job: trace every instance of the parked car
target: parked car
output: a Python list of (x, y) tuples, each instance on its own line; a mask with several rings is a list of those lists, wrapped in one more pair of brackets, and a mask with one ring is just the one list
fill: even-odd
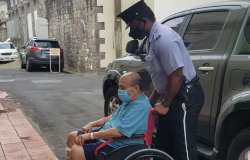
[(18, 52), (16, 48), (13, 43), (9, 42), (0, 42), (0, 61), (2, 62), (6, 62), (15, 61), (18, 57)]
[[(197, 138), (199, 155), (205, 159), (234, 160), (244, 160), (249, 159), (250, 149), (250, 55), (250, 1), (238, 0), (233, 1), (212, 3), (175, 14), (165, 19), (162, 24), (170, 26), (173, 29), (183, 38), (194, 64), (205, 92), (205, 103), (199, 117), (199, 126)], [(104, 110), (106, 115), (110, 114), (113, 103), (117, 96), (118, 80), (121, 75), (128, 71), (137, 71), (143, 68), (145, 52), (131, 51), (131, 48), (127, 50), (131, 53), (126, 57), (114, 60), (107, 68), (107, 72), (103, 82), (103, 94), (105, 99)], [(134, 46), (130, 44), (135, 42), (129, 42), (129, 46)]]
[(53, 68), (57, 68), (58, 71), (59, 69), (59, 56), (51, 56), (49, 55), (53, 52), (59, 52), (57, 53), (52, 53), (60, 55), (60, 70), (63, 71), (64, 65), (64, 59), (63, 50), (60, 46), (58, 41), (55, 39), (48, 39), (34, 38), (27, 42), (26, 44), (23, 48), (23, 51), (20, 51), (21, 64), (21, 68), (25, 68), (29, 72), (33, 70), (34, 68), (43, 67), (50, 67), (50, 63)]

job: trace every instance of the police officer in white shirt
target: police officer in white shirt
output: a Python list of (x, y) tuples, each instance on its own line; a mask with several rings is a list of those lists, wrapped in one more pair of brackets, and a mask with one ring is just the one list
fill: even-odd
[(146, 36), (147, 42), (147, 53), (145, 67), (151, 76), (153, 84), (155, 89), (150, 98), (154, 108), (160, 115), (156, 141), (156, 147), (168, 153), (176, 160), (197, 160), (197, 152), (196, 137), (198, 117), (204, 102), (204, 94), (190, 57), (181, 37), (172, 29), (160, 23), (156, 22), (155, 16), (152, 10), (148, 7), (144, 1), (139, 1), (139, 2), (130, 7), (118, 15), (118, 17), (122, 18), (130, 28), (129, 36), (135, 39), (143, 40)]

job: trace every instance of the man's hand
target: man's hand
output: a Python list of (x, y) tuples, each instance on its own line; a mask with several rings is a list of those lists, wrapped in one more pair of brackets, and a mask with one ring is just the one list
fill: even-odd
[(76, 137), (75, 142), (77, 145), (84, 145), (85, 141), (90, 139), (90, 134), (89, 133), (87, 134), (83, 134)]
[(169, 107), (166, 107), (164, 106), (160, 103), (156, 103), (154, 107), (154, 109), (158, 114), (162, 115), (166, 115), (168, 113), (169, 109)]
[(93, 128), (91, 123), (88, 123), (88, 124), (82, 127), (82, 129), (83, 129), (85, 133), (90, 133), (92, 129)]

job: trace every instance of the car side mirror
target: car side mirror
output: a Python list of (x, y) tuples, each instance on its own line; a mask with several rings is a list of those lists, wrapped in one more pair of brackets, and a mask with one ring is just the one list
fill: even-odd
[(126, 48), (126, 52), (128, 53), (135, 54), (136, 56), (137, 52), (138, 48), (139, 48), (139, 44), (138, 40), (132, 40), (128, 42)]

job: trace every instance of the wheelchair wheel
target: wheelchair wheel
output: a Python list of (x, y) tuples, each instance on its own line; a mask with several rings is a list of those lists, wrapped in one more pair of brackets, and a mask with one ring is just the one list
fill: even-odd
[(129, 155), (125, 160), (174, 160), (171, 156), (164, 152), (156, 149), (144, 149), (137, 151)]

